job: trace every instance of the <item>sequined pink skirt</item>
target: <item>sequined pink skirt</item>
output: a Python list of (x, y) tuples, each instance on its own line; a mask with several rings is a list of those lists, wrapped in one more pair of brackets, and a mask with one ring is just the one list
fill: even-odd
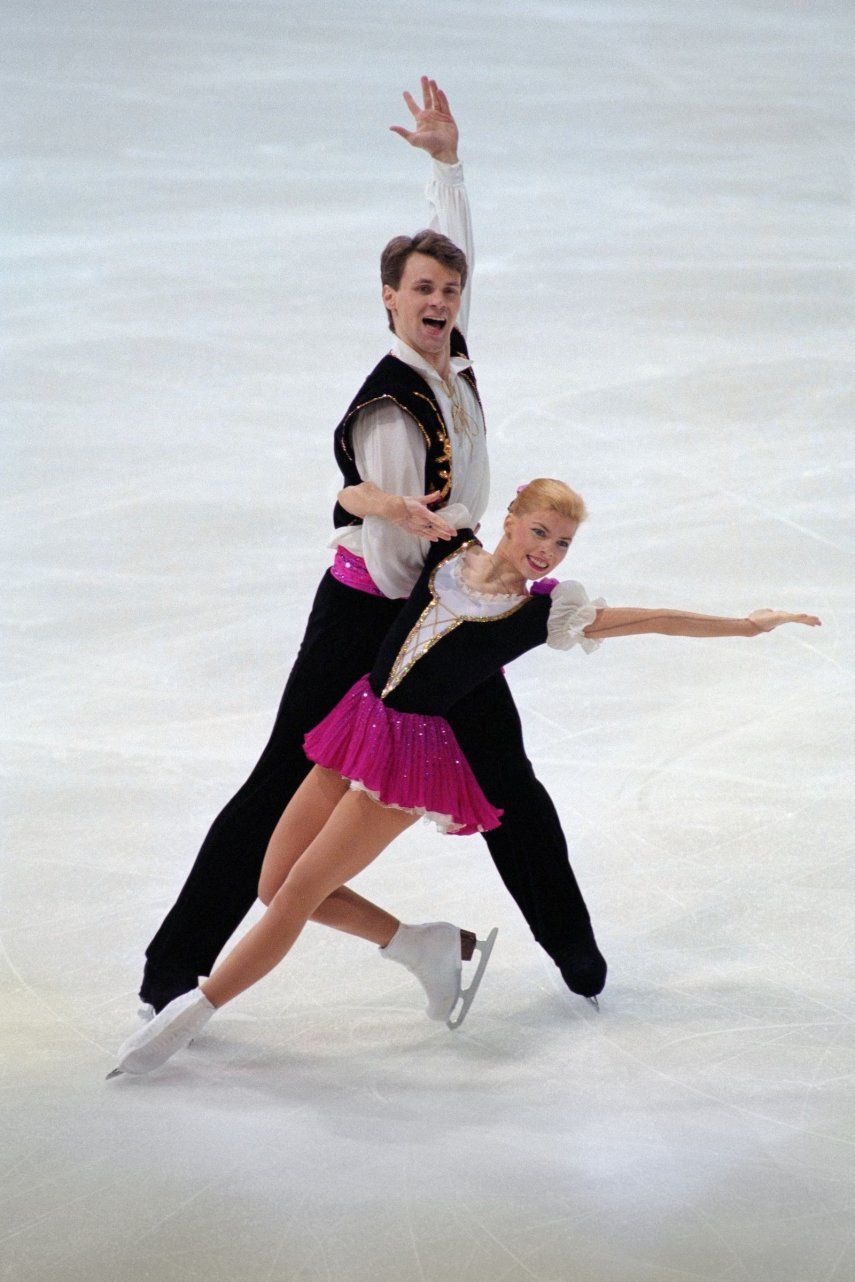
[(432, 819), (441, 831), (457, 835), (468, 835), (498, 827), (503, 812), (491, 806), (478, 784), (448, 722), (443, 717), (400, 712), (387, 707), (372, 691), (367, 676), (355, 684), (333, 710), (305, 737), (304, 748), (310, 760), (337, 772), (381, 803)]

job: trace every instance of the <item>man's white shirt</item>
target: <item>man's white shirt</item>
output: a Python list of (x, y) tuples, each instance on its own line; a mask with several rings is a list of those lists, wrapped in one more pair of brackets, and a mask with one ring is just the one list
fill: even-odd
[[(475, 393), (460, 372), (472, 363), (463, 357), (452, 358), (448, 382), (416, 352), (395, 336), (389, 352), (416, 370), (426, 379), (442, 411), (451, 444), (451, 490), (447, 502), (464, 504), (476, 524), (483, 516), (489, 496), (489, 475), (483, 415)], [(393, 401), (383, 400), (360, 411), (352, 432), (354, 459), (361, 478), (388, 492), (413, 496), (424, 494), (426, 446), (418, 425)], [(374, 582), (385, 595), (392, 598), (408, 597), (421, 571), (430, 543), (406, 533), (382, 517), (367, 517), (362, 525), (339, 528), (329, 543), (362, 555)], [(434, 160), (434, 174), (425, 191), (432, 213), (430, 226), (452, 240), (466, 255), (469, 271), (456, 326), (465, 335), (468, 321), (473, 263), (473, 243), (470, 213), (461, 164), (447, 165)]]

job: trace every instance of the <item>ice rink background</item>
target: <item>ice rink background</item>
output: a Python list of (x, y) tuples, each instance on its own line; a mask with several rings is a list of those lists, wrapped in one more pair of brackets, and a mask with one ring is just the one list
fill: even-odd
[[(331, 1282), (841, 1282), (852, 1276), (851, 913), (847, 909), (847, 740), (851, 732), (851, 515), (846, 450), (852, 415), (852, 6), (764, 2), (394, 3), (19, 3), (8, 3), (5, 449), (7, 816), (2, 891), (3, 1038), (0, 1277), (17, 1281)], [(494, 471), (492, 535), (515, 485), (545, 471), (578, 486), (592, 510), (566, 568), (609, 601), (741, 614), (764, 604), (819, 612), (825, 627), (744, 641), (617, 640), (590, 658), (535, 651), (511, 670), (533, 760), (557, 802), (611, 973), (600, 1015), (560, 993), (479, 840), (451, 841), (418, 826), (359, 880), (360, 887), (410, 921), (444, 917), (501, 933), (477, 1006), (456, 1036), (427, 1022), (414, 981), (356, 942), (311, 926), (282, 970), (217, 1018), (200, 1042), (151, 1079), (103, 1082), (133, 1018), (143, 948), (176, 894), (211, 818), (242, 780), (264, 743), (320, 572), (334, 491), (330, 430), (386, 343), (375, 264), (388, 235), (422, 226), (428, 162), (387, 131), (423, 70), (446, 86), (459, 119), (478, 250), (470, 337), (487, 413)]]

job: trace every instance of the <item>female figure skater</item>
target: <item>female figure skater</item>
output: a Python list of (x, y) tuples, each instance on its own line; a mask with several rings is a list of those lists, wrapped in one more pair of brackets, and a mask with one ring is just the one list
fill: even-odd
[[(647, 633), (702, 637), (755, 636), (789, 622), (818, 626), (818, 617), (761, 609), (744, 618), (723, 618), (666, 609), (607, 607), (602, 600), (590, 601), (580, 583), (545, 579), (563, 560), (586, 511), (581, 497), (558, 480), (538, 479), (520, 488), (508, 510), (498, 548), (487, 554), (470, 528), (459, 528), (454, 540), (434, 544), (410, 598), (384, 640), (373, 668), (306, 737), (305, 750), (315, 765), (281, 817), (264, 860), (258, 895), (269, 906), (261, 919), (198, 988), (176, 999), (120, 1048), (116, 1073), (148, 1073), (190, 1042), (216, 1010), (266, 975), (287, 953), (310, 917), (388, 945), (400, 924), (344, 886), (420, 816), (431, 818), (442, 831), (464, 835), (497, 827), (502, 817), (482, 792), (444, 716), (452, 705), (502, 666), (540, 643), (567, 650), (577, 644), (590, 653), (606, 638)], [(467, 527), (471, 519), (460, 505), (442, 511), (451, 526)], [(481, 972), (496, 932), (482, 947)]]

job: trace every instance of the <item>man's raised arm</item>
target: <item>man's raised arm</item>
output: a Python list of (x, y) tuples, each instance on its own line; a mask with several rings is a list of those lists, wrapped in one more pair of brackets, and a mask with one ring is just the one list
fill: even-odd
[(474, 245), (469, 204), (458, 154), (459, 131), (445, 94), (432, 79), (424, 76), (420, 78), (424, 106), (418, 107), (412, 95), (405, 91), (403, 96), (415, 123), (413, 131), (397, 125), (389, 127), (412, 146), (427, 151), (434, 160), (434, 172), (425, 190), (431, 212), (430, 227), (446, 236), (464, 252), (468, 266), (468, 279), (462, 294), (460, 311), (456, 323), (463, 335), (467, 333), (474, 261)]

